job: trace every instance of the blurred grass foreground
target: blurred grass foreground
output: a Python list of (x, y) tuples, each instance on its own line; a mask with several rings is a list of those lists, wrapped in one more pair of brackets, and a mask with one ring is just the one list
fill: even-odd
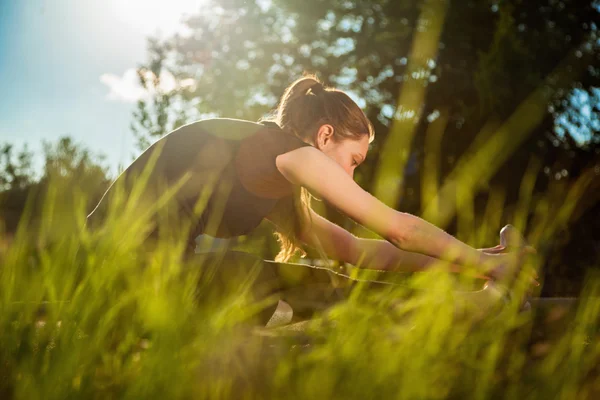
[(85, 227), (85, 196), (68, 187), (68, 182), (57, 180), (46, 191), (40, 218), (24, 217), (14, 237), (4, 237), (0, 255), (1, 397), (18, 399), (89, 398), (357, 398), (439, 399), (458, 398), (596, 399), (600, 392), (600, 279), (590, 275), (578, 300), (572, 307), (534, 307), (526, 312), (520, 307), (528, 284), (517, 281), (509, 300), (484, 299), (463, 303), (456, 294), (474, 283), (461, 281), (440, 269), (433, 269), (376, 290), (358, 283), (347, 298), (304, 324), (303, 329), (260, 328), (247, 321), (262, 308), (243, 290), (203, 302), (203, 295), (213, 283), (209, 274), (198, 275), (205, 265), (186, 266), (180, 259), (184, 247), (174, 238), (164, 238), (151, 250), (141, 245), (148, 232), (148, 211), (135, 209), (135, 194), (117, 203), (103, 228), (92, 231)]

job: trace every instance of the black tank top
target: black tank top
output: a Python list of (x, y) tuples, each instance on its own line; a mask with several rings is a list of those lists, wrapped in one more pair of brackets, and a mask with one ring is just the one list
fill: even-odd
[(152, 219), (154, 225), (150, 237), (155, 238), (163, 228), (178, 229), (186, 223), (192, 226), (188, 239), (189, 246), (194, 246), (194, 239), (201, 234), (224, 238), (248, 234), (269, 214), (278, 202), (292, 202), (293, 187), (278, 171), (275, 162), (278, 155), (309, 145), (294, 135), (283, 131), (274, 123), (259, 123), (230, 119), (209, 119), (188, 124), (166, 135), (151, 146), (126, 169), (112, 184), (88, 218), (88, 224), (94, 227), (104, 220), (118, 187), (123, 186), (125, 197), (129, 195), (136, 183), (143, 179), (144, 170), (148, 171), (146, 187), (139, 201), (141, 205), (150, 206), (171, 189), (174, 193), (172, 200), (157, 210)]

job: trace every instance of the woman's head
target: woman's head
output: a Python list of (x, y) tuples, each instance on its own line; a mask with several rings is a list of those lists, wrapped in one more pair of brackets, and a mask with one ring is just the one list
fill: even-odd
[[(287, 88), (280, 101), (274, 121), (284, 130), (293, 133), (304, 141), (311, 144), (338, 163), (349, 175), (353, 176), (354, 169), (365, 159), (369, 143), (374, 139), (374, 130), (369, 120), (357, 104), (344, 92), (331, 88), (326, 88), (315, 76), (306, 76), (296, 81)], [(289, 204), (285, 214), (295, 216), (287, 219), (290, 226), (280, 226), (277, 234), (282, 248), (275, 260), (286, 261), (300, 248), (297, 238), (301, 214), (310, 215), (310, 196), (305, 189), (300, 189)]]
[(276, 121), (282, 129), (293, 133), (306, 142), (311, 144), (323, 152), (343, 167), (346, 172), (352, 176), (354, 169), (365, 159), (369, 143), (374, 139), (374, 133), (372, 125), (360, 107), (345, 93), (336, 89), (324, 87), (322, 83), (314, 76), (307, 76), (297, 80), (287, 88), (280, 101), (277, 111)]

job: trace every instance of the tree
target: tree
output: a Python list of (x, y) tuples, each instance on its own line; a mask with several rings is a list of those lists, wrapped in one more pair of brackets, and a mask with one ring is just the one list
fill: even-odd
[(69, 137), (66, 136), (61, 138), (55, 143), (47, 142), (43, 142), (43, 153), (45, 161), (43, 175), (41, 181), (47, 184), (57, 180), (65, 180), (72, 184), (77, 185), (82, 192), (92, 195), (100, 191), (103, 193), (106, 188), (108, 177), (108, 168), (103, 164), (104, 160), (103, 156), (93, 154), (87, 149), (76, 143)]
[(21, 189), (30, 184), (34, 178), (32, 167), (32, 161), (33, 155), (26, 146), (14, 157), (13, 152), (13, 145), (9, 144), (0, 145), (0, 191), (15, 189)]
[(53, 223), (51, 227), (58, 235), (64, 231), (61, 227), (73, 227), (77, 222), (77, 210), (82, 207), (86, 210), (78, 211), (90, 211), (107, 188), (109, 182), (108, 169), (103, 163), (103, 158), (92, 153), (68, 137), (62, 137), (56, 143), (44, 142), (43, 147), (44, 162), (41, 177), (36, 178), (32, 168), (33, 154), (25, 149), (18, 154), (16, 162), (11, 159), (11, 145), (5, 145), (2, 152), (5, 172), (0, 177), (4, 185), (0, 191), (0, 203), (3, 229), (9, 234), (13, 234), (21, 222), (26, 208), (30, 207), (29, 223), (32, 235), (40, 226), (41, 220), (51, 212)]

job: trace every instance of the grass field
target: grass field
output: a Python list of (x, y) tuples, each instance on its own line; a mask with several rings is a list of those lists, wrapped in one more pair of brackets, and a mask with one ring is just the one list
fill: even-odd
[(443, 271), (436, 269), (402, 280), (402, 284), (374, 292), (358, 286), (347, 299), (329, 310), (325, 316), (310, 321), (302, 332), (258, 328), (243, 321), (262, 307), (241, 291), (212, 302), (202, 301), (202, 289), (209, 281), (197, 283), (193, 273), (182, 276), (183, 265), (179, 260), (183, 248), (177, 240), (164, 240), (150, 252), (141, 248), (147, 225), (143, 218), (134, 220), (125, 203), (101, 231), (91, 232), (84, 227), (84, 203), (62, 201), (61, 196), (73, 194), (57, 188), (44, 203), (46, 208), (34, 228), (24, 223), (9, 244), (5, 236), (1, 252), (0, 287), (0, 398), (30, 399), (101, 398), (179, 398), (244, 399), (264, 398), (309, 399), (462, 399), (466, 398), (565, 399), (600, 399), (600, 279), (591, 275), (577, 303), (570, 309), (550, 307), (540, 311), (519, 312), (520, 301), (528, 287), (521, 280), (514, 288), (512, 300), (500, 308), (486, 308), (488, 317), (482, 318), (479, 311), (488, 305), (461, 303), (455, 291), (473, 282), (463, 282)]

